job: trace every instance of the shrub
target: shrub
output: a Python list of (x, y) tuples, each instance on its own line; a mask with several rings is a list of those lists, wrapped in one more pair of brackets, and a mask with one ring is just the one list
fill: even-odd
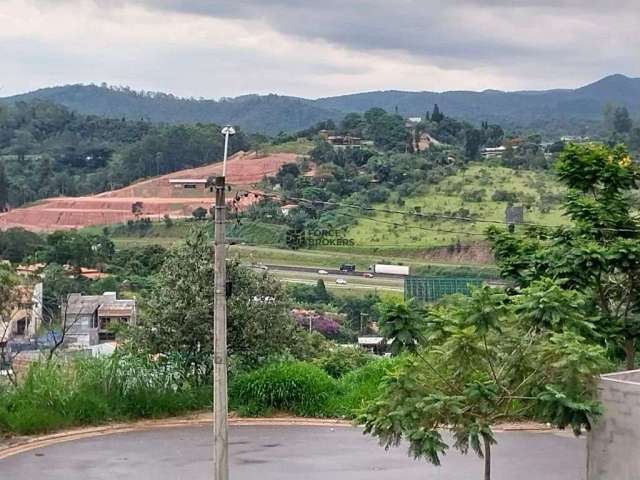
[(385, 377), (389, 371), (391, 371), (398, 362), (399, 357), (393, 358), (377, 358), (369, 362), (364, 366), (348, 373), (341, 377), (338, 386), (339, 394), (332, 398), (327, 409), (329, 415), (350, 418), (354, 418), (360, 409), (364, 408), (365, 404), (376, 399), (380, 393)]
[(346, 374), (369, 363), (374, 357), (360, 348), (342, 347), (338, 347), (331, 350), (325, 355), (313, 361), (313, 363), (321, 368), (328, 374), (334, 378), (339, 378)]
[(491, 199), (496, 202), (509, 202), (514, 203), (518, 202), (518, 197), (516, 193), (503, 190), (496, 190), (492, 195)]
[(231, 383), (230, 390), (230, 401), (232, 408), (236, 409), (241, 415), (255, 416), (269, 414), (275, 411), (282, 411), (304, 416), (326, 416), (328, 400), (337, 393), (337, 384), (329, 375), (317, 366), (303, 362), (283, 362), (265, 366), (251, 372), (237, 376)]
[(476, 190), (466, 190), (462, 192), (461, 197), (463, 201), (468, 202), (483, 202), (486, 192), (484, 189), (478, 189)]

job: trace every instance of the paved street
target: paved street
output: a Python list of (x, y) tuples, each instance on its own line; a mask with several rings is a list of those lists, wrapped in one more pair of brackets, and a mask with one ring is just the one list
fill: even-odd
[[(465, 456), (452, 452), (444, 458), (442, 468), (411, 460), (402, 449), (386, 452), (371, 439), (362, 435), (358, 429), (341, 427), (297, 427), (233, 426), (231, 430), (231, 480), (426, 480), (462, 480), (482, 478), (482, 461), (471, 455)], [(144, 479), (157, 480), (211, 480), (212, 436), (210, 427), (189, 427), (120, 434), (64, 443), (28, 452), (0, 461), (0, 478), (15, 480), (60, 480)], [(549, 433), (506, 432), (498, 435), (499, 444), (494, 450), (494, 480), (584, 480), (585, 456), (585, 440)]]

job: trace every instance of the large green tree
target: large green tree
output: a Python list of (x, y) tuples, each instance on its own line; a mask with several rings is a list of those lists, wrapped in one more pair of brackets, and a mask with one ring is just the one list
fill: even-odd
[(18, 263), (23, 262), (36, 254), (44, 246), (44, 239), (38, 234), (19, 228), (12, 228), (5, 231), (0, 231), (0, 259), (8, 260), (13, 263)]
[[(204, 228), (196, 229), (186, 242), (171, 249), (158, 275), (156, 285), (151, 291), (138, 334), (141, 345), (155, 353), (180, 353), (185, 360), (185, 366), (196, 365), (203, 371), (208, 371), (212, 349), (214, 294), (214, 273), (211, 242)], [(256, 364), (271, 356), (286, 353), (296, 342), (296, 329), (290, 314), (288, 297), (282, 285), (266, 273), (257, 273), (241, 265), (236, 261), (229, 261), (227, 265), (227, 273), (231, 286), (231, 295), (228, 299), (228, 347), (230, 356), (249, 364)]]
[(490, 237), (497, 262), (504, 275), (523, 287), (546, 277), (554, 280), (564, 288), (588, 293), (590, 299), (585, 305), (585, 312), (596, 316), (598, 333), (614, 354), (623, 353), (629, 370), (635, 368), (637, 340), (640, 335), (640, 225), (632, 210), (629, 195), (638, 185), (640, 172), (623, 147), (610, 148), (599, 145), (567, 145), (559, 158), (556, 168), (560, 179), (568, 189), (564, 210), (572, 223), (559, 229), (533, 228), (512, 234), (496, 228), (490, 229)]
[(70, 265), (78, 270), (81, 267), (91, 267), (99, 265), (112, 257), (115, 251), (113, 242), (106, 236), (84, 234), (76, 231), (56, 231), (47, 236), (46, 245), (41, 260), (62, 265)]
[[(365, 433), (376, 436), (385, 449), (407, 443), (410, 455), (417, 459), (423, 458), (436, 465), (451, 446), (464, 454), (471, 450), (484, 459), (484, 480), (490, 480), (492, 447), (497, 441), (493, 429), (498, 423), (525, 417), (549, 422), (561, 428), (571, 427), (576, 434), (590, 427), (592, 417), (600, 412), (599, 404), (593, 400), (595, 375), (608, 367), (603, 348), (588, 342), (574, 327), (573, 323), (558, 324), (552, 329), (545, 328), (541, 319), (537, 318), (539, 303), (529, 297), (544, 293), (554, 285), (537, 286), (510, 301), (504, 292), (486, 287), (475, 290), (470, 298), (462, 297), (430, 310), (426, 318), (427, 323), (413, 352), (402, 356), (398, 367), (387, 375), (380, 397), (369, 404), (358, 420), (365, 428)], [(577, 321), (583, 316), (571, 293), (561, 290), (552, 294), (556, 301), (545, 307), (544, 319), (551, 321), (562, 313)], [(443, 430), (449, 430), (453, 435), (452, 446), (443, 435)]]

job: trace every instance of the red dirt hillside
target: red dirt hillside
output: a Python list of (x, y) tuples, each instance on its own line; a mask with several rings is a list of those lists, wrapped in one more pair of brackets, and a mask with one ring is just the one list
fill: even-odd
[[(18, 208), (0, 215), (0, 229), (20, 227), (33, 231), (45, 231), (80, 228), (85, 226), (121, 223), (136, 218), (132, 211), (132, 205), (137, 202), (142, 202), (141, 216), (152, 218), (162, 218), (165, 214), (175, 218), (191, 216), (193, 210), (199, 207), (209, 209), (213, 202), (213, 194), (200, 185), (188, 189), (182, 185), (171, 185), (169, 180), (203, 179), (220, 174), (222, 170), (222, 163), (216, 163), (200, 167), (184, 170), (142, 181), (121, 189), (83, 197), (61, 197), (46, 199), (31, 207)], [(296, 162), (298, 155), (282, 153), (261, 156), (254, 152), (239, 152), (228, 159), (227, 166), (227, 183), (236, 187), (250, 186), (260, 181), (264, 176), (274, 176), (283, 164)], [(241, 207), (246, 207), (256, 200), (252, 196), (241, 199)]]

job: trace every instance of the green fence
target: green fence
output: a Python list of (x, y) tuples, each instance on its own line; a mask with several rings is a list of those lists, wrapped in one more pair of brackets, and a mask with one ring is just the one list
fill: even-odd
[(404, 285), (404, 296), (405, 300), (413, 299), (424, 302), (434, 302), (447, 295), (458, 293), (468, 295), (471, 287), (479, 286), (483, 283), (483, 279), (473, 278), (447, 277), (418, 277), (410, 276), (405, 278)]

